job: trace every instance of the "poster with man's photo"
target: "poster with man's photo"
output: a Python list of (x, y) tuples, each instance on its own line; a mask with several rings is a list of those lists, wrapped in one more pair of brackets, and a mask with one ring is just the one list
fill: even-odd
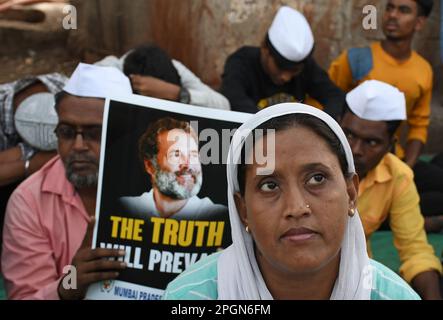
[(86, 299), (156, 300), (161, 298), (168, 283), (188, 267), (203, 257), (229, 246), (231, 242), (227, 196), (226, 162), (231, 139), (235, 131), (247, 118), (247, 114), (193, 106), (134, 95), (123, 98), (107, 99), (105, 108), (96, 214), (96, 225), (92, 247), (125, 250), (126, 256), (122, 259), (127, 265), (116, 280), (100, 282), (90, 286)]

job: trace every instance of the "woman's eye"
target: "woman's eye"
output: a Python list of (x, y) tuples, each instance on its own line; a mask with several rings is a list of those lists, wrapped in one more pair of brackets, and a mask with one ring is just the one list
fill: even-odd
[(265, 192), (271, 192), (273, 191), (278, 187), (276, 183), (272, 182), (267, 182), (263, 184), (262, 184), (260, 188), (260, 190), (264, 191)]
[(319, 185), (323, 183), (326, 179), (323, 175), (319, 174), (316, 174), (308, 180), (307, 184), (314, 185)]

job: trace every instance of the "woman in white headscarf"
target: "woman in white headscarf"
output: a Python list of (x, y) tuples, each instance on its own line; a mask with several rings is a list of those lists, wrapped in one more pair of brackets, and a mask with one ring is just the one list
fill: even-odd
[[(163, 299), (220, 299), (224, 300), (318, 299), (374, 300), (379, 299), (419, 299), (418, 295), (396, 274), (368, 257), (364, 232), (356, 207), (358, 184), (351, 151), (345, 135), (337, 123), (324, 112), (303, 104), (288, 103), (267, 108), (254, 115), (236, 131), (230, 147), (227, 166), (229, 210), (233, 244), (223, 251), (204, 258), (189, 268), (168, 285)], [(260, 155), (265, 155), (268, 162), (261, 161)]]

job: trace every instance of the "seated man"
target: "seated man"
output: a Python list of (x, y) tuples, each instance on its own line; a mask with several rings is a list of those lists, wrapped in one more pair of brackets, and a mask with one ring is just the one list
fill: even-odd
[[(359, 84), (367, 80), (378, 80), (393, 85), (405, 94), (407, 111), (407, 118), (404, 122), (407, 126), (407, 140), (405, 146), (397, 142), (395, 148), (396, 154), (414, 170), (414, 178), (421, 200), (420, 205), (422, 213), (426, 216), (426, 231), (431, 232), (438, 232), (443, 229), (443, 209), (440, 205), (439, 212), (435, 210), (443, 192), (443, 169), (419, 160), (422, 151), (427, 141), (431, 110), (431, 100), (433, 85), (433, 73), (431, 65), (413, 49), (413, 41), (415, 34), (423, 29), (433, 7), (433, 0), (388, 0), (382, 21), (382, 28), (385, 38), (380, 42), (374, 42), (370, 46), (359, 48), (351, 48), (342, 53), (330, 66), (329, 73), (332, 80), (344, 91), (348, 92)], [(396, 137), (400, 137), (403, 130), (397, 130)]]
[(146, 172), (151, 178), (152, 189), (138, 197), (120, 197), (120, 202), (123, 207), (123, 212), (127, 212), (140, 217), (159, 216), (165, 218), (202, 220), (228, 217), (228, 211), (226, 206), (215, 204), (208, 198), (201, 198), (197, 196), (200, 191), (203, 181), (203, 173), (199, 157), (198, 140), (197, 135), (188, 122), (177, 120), (169, 117), (160, 119), (150, 124), (139, 140), (139, 155)]
[[(407, 143), (405, 150), (398, 143), (396, 153), (401, 158), (412, 168), (416, 163), (426, 142), (431, 110), (430, 106), (432, 93), (433, 71), (429, 63), (412, 48), (413, 40), (416, 33), (424, 28), (427, 18), (430, 14), (433, 6), (433, 0), (388, 0), (386, 5), (382, 21), (382, 30), (386, 38), (380, 42), (374, 42), (370, 46), (362, 48), (352, 48), (342, 53), (336, 60), (331, 63), (329, 74), (332, 80), (344, 91), (348, 92), (359, 84), (367, 80), (378, 80), (393, 85), (405, 94), (407, 113), (408, 130)], [(400, 132), (396, 132), (398, 138)]]
[(424, 219), (420, 211), (419, 203), (420, 199), (413, 178), (413, 172), (407, 165), (394, 155), (389, 152), (395, 142), (394, 134), (400, 124), (406, 117), (405, 96), (399, 90), (385, 83), (374, 80), (368, 80), (347, 94), (346, 101), (349, 108), (344, 114), (341, 125), (349, 141), (353, 153), (356, 170), (360, 178), (360, 183), (358, 201), (358, 207), (367, 239), (378, 229), (385, 220), (389, 219), (394, 239), (394, 244), (398, 251), (402, 264), (400, 268), (400, 273), (424, 299), (440, 299), (439, 278), (442, 268), (440, 261), (435, 255), (432, 246), (428, 243), (424, 227)]
[(200, 106), (207, 107), (230, 110), (229, 101), (222, 95), (203, 83), (198, 77), (178, 61), (170, 58), (166, 52), (157, 46), (153, 45), (144, 45), (128, 52), (122, 58), (118, 59), (113, 56), (109, 56), (96, 63), (96, 65), (109, 66), (113, 66), (123, 71), (130, 78), (134, 93), (146, 96)]
[(242, 47), (227, 59), (223, 76), (221, 92), (229, 99), (232, 110), (253, 113), (272, 105), (285, 102), (303, 102), (308, 95), (317, 100), (324, 106), (324, 111), (336, 118), (341, 116), (344, 104), (344, 95), (340, 89), (332, 83), (326, 72), (319, 67), (312, 56), (314, 48), (314, 38), (310, 27), (305, 17), (297, 11), (289, 7), (281, 7), (276, 15), (261, 47)]
[[(91, 243), (94, 221), (99, 163), (102, 119), (104, 108), (104, 98), (110, 93), (131, 94), (130, 81), (119, 71), (114, 68), (109, 68), (80, 64), (61, 93), (57, 95), (56, 106), (59, 121), (55, 131), (58, 138), (58, 156), (51, 160), (42, 168), (18, 187), (11, 196), (6, 211), (3, 248), (1, 263), (8, 299), (82, 299), (89, 284), (100, 280), (113, 279), (117, 276), (116, 272), (126, 266), (119, 261), (102, 260), (106, 257), (120, 257), (125, 254), (117, 250), (91, 249)], [(63, 282), (67, 265), (73, 265), (76, 269), (77, 289), (72, 289)]]
[(64, 85), (67, 80), (65, 76), (57, 73), (27, 77), (16, 81), (0, 85), (0, 244), (2, 239), (1, 235), (2, 231), (4, 214), (9, 197), (13, 191), (23, 179), (38, 170), (50, 159), (56, 155), (55, 150), (47, 151), (39, 149), (29, 143), (21, 137), (14, 123), (16, 112), (25, 100), (31, 99), (39, 93), (47, 92), (55, 94), (62, 90)]

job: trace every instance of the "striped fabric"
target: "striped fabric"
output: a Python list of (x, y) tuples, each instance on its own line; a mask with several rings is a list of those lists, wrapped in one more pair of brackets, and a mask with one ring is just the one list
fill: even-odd
[[(198, 262), (189, 268), (168, 285), (163, 300), (215, 300), (218, 298), (217, 287), (217, 264), (220, 253), (219, 252), (202, 259)], [(371, 259), (371, 265), (373, 268), (373, 287), (371, 293), (371, 300), (419, 300), (420, 298), (406, 282), (395, 273), (383, 265)]]
[(398, 275), (394, 272), (385, 266), (371, 259), (371, 265), (374, 267), (373, 272), (373, 280), (374, 278), (373, 286), (371, 294), (371, 300), (421, 300), (417, 293)]
[(35, 152), (34, 148), (24, 142), (22, 142), (15, 128), (14, 121), (14, 107), (13, 103), (14, 95), (37, 81), (42, 82), (47, 88), (49, 92), (55, 94), (62, 90), (67, 80), (67, 79), (64, 75), (57, 73), (53, 73), (49, 74), (36, 76), (29, 76), (11, 83), (0, 84), (0, 152), (18, 145), (22, 151), (22, 158), (23, 160), (31, 158)]

